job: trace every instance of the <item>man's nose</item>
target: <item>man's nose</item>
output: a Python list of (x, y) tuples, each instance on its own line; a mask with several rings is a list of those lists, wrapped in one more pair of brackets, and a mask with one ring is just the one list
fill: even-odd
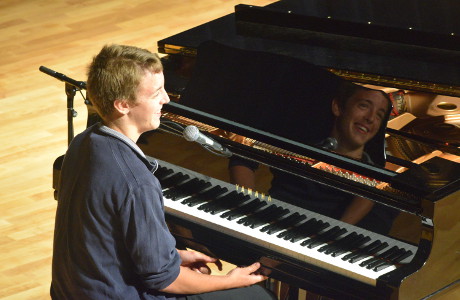
[(164, 88), (163, 91), (162, 104), (168, 104), (166, 103), (170, 102), (170, 100), (169, 96)]
[(371, 110), (369, 110), (365, 116), (366, 121), (370, 123), (373, 123), (377, 118), (377, 113), (375, 111)]

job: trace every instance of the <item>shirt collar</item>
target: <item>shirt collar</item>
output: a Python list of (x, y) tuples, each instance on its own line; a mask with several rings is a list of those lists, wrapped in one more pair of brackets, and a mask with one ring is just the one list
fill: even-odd
[(127, 144), (136, 152), (148, 162), (150, 171), (153, 173), (154, 172), (158, 169), (158, 162), (154, 159), (153, 158), (147, 159), (146, 155), (143, 152), (137, 145), (136, 143), (123, 134), (102, 124), (103, 123), (99, 123), (99, 129), (100, 131), (109, 135), (117, 138), (121, 140)]

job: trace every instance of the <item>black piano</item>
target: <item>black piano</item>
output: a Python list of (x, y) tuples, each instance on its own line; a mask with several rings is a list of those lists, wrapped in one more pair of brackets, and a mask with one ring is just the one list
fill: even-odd
[[(168, 223), (179, 245), (205, 252), (237, 265), (261, 261), (263, 274), (292, 286), (333, 299), (418, 299), (433, 297), (460, 287), (460, 134), (460, 20), (457, 16), (460, 6), (457, 1), (373, 1), (283, 0), (264, 7), (241, 4), (235, 7), (234, 13), (159, 41), (158, 48), (163, 57), (166, 86), (172, 101), (163, 107), (163, 119), (160, 130), (143, 135), (139, 142), (146, 154), (159, 160), (160, 168), (156, 174), (163, 186)], [(331, 130), (330, 100), (344, 81), (383, 91), (390, 96), (394, 107), (384, 121), (387, 125), (366, 145), (372, 164), (342, 156), (318, 142)], [(325, 188), (370, 199), (393, 216), (391, 230), (387, 233), (377, 233), (365, 228), (349, 224), (269, 194), (271, 169)], [(258, 164), (256, 189), (230, 183), (228, 163), (235, 158)], [(183, 139), (184, 132), (191, 126), (197, 129), (212, 142), (192, 143)]]

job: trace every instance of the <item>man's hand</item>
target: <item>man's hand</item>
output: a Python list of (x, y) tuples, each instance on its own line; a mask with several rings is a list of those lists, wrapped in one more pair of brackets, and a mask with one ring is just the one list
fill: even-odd
[(260, 263), (256, 262), (249, 266), (245, 267), (238, 267), (230, 271), (227, 275), (234, 284), (239, 287), (252, 285), (267, 279), (267, 277), (258, 273), (257, 270), (261, 267)]
[(222, 264), (220, 260), (211, 257), (199, 252), (183, 250), (177, 250), (180, 256), (182, 261), (181, 266), (190, 268), (190, 269), (200, 273), (207, 274), (211, 274), (211, 269), (206, 265), (209, 263), (215, 263), (218, 268), (218, 270), (222, 270)]

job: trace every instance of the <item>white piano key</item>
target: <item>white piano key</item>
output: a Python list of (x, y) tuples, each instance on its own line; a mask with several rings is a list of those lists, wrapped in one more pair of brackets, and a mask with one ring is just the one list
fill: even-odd
[[(341, 259), (349, 253), (348, 251), (335, 257), (318, 251), (322, 245), (310, 249), (300, 244), (308, 238), (304, 238), (293, 243), (277, 236), (283, 230), (271, 235), (260, 231), (263, 225), (253, 229), (238, 223), (239, 219), (244, 218), (244, 216), (234, 219), (230, 221), (220, 217), (226, 210), (214, 215), (199, 209), (200, 204), (192, 207), (180, 203), (185, 199), (191, 196), (186, 196), (182, 199), (174, 201), (165, 197), (164, 201), (166, 214), (167, 213), (237, 238), (241, 240), (273, 251), (316, 266), (357, 280), (375, 286), (378, 278), (383, 275), (395, 270), (397, 266), (391, 266), (378, 272), (359, 266), (359, 263), (368, 259), (365, 258), (355, 263), (351, 263)], [(349, 230), (342, 237), (352, 232), (368, 236), (372, 239), (364, 244), (361, 248), (377, 240), (390, 244), (386, 249), (380, 251), (380, 253), (394, 246), (401, 247), (414, 253), (416, 252), (416, 247), (393, 239), (385, 236), (374, 233), (358, 227), (347, 224), (283, 202), (276, 199), (272, 199), (265, 208), (271, 204), (275, 204), (283, 208), (289, 209), (291, 213), (298, 212), (307, 216), (305, 222), (313, 218), (327, 222), (331, 225), (326, 230), (336, 226)], [(230, 193), (233, 187), (227, 183), (187, 170), (180, 168), (180, 171), (184, 173), (189, 172), (189, 175), (212, 182), (212, 186), (219, 185), (223, 187), (227, 187)], [(160, 164), (174, 169), (179, 167), (161, 161)], [(413, 258), (414, 254), (405, 259), (402, 263), (408, 263)]]

